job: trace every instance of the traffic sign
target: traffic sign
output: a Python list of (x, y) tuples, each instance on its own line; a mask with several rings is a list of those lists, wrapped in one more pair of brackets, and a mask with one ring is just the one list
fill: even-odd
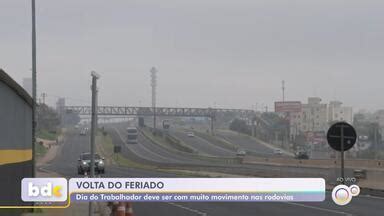
[(349, 124), (345, 122), (340, 122), (333, 124), (329, 129), (327, 133), (327, 140), (330, 147), (337, 151), (346, 151), (352, 148), (356, 142), (357, 137), (355, 129)]
[(327, 133), (327, 139), (330, 146), (337, 151), (340, 151), (341, 169), (341, 181), (343, 185), (345, 183), (344, 176), (344, 152), (352, 148), (353, 146), (356, 142), (357, 137), (355, 129), (349, 124), (345, 122), (340, 122), (333, 124), (330, 128)]

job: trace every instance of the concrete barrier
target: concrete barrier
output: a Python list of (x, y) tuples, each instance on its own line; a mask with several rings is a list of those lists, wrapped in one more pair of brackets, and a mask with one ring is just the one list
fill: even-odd
[[(337, 179), (340, 175), (340, 160), (301, 160), (289, 158), (265, 158), (259, 157), (247, 156), (243, 158), (242, 164), (252, 164), (263, 169), (272, 171), (277, 169), (278, 171), (276, 177), (320, 177), (326, 179), (327, 183), (331, 185), (335, 185), (338, 184)], [(363, 188), (379, 190), (384, 190), (384, 168), (382, 160), (345, 160), (345, 177), (354, 177), (354, 170), (364, 170), (366, 177), (365, 179), (358, 179), (358, 185)]]
[[(334, 159), (316, 159), (302, 160), (290, 158), (267, 158), (261, 157), (247, 156), (243, 159), (242, 163), (247, 164), (271, 164), (289, 166), (300, 166), (320, 168), (331, 168), (335, 167), (340, 166), (340, 160)], [(384, 171), (384, 160), (368, 160), (356, 159), (352, 160), (347, 158), (345, 161), (345, 167), (349, 168), (358, 169), (375, 169)]]

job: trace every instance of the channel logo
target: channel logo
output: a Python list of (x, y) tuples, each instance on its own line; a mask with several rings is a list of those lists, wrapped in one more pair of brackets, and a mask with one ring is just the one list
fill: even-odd
[(360, 193), (360, 187), (356, 185), (352, 185), (348, 187), (349, 186), (343, 185), (339, 185), (335, 187), (332, 192), (332, 200), (338, 205), (343, 206), (348, 204), (351, 202), (352, 198), (358, 196)]
[(67, 200), (67, 186), (68, 184), (66, 178), (23, 178), (21, 188), (22, 190), (21, 197), (23, 201), (28, 202), (63, 202)]

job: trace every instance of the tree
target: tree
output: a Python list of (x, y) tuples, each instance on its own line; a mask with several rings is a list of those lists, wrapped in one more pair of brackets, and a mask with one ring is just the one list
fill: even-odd
[(252, 132), (250, 127), (246, 124), (246, 121), (239, 119), (235, 118), (237, 119), (234, 119), (231, 123), (229, 127), (230, 129), (231, 130), (246, 134), (251, 135), (251, 131)]
[(37, 122), (38, 120), (37, 129), (40, 130), (46, 130), (51, 131), (56, 130), (58, 126), (60, 123), (60, 119), (58, 115), (54, 109), (50, 107), (45, 104), (39, 104), (37, 107)]

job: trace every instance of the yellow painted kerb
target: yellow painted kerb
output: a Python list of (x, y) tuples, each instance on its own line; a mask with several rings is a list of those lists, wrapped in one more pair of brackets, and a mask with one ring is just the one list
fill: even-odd
[(16, 163), (24, 162), (27, 161), (32, 160), (32, 149), (27, 149), (23, 150), (0, 150), (0, 165)]

